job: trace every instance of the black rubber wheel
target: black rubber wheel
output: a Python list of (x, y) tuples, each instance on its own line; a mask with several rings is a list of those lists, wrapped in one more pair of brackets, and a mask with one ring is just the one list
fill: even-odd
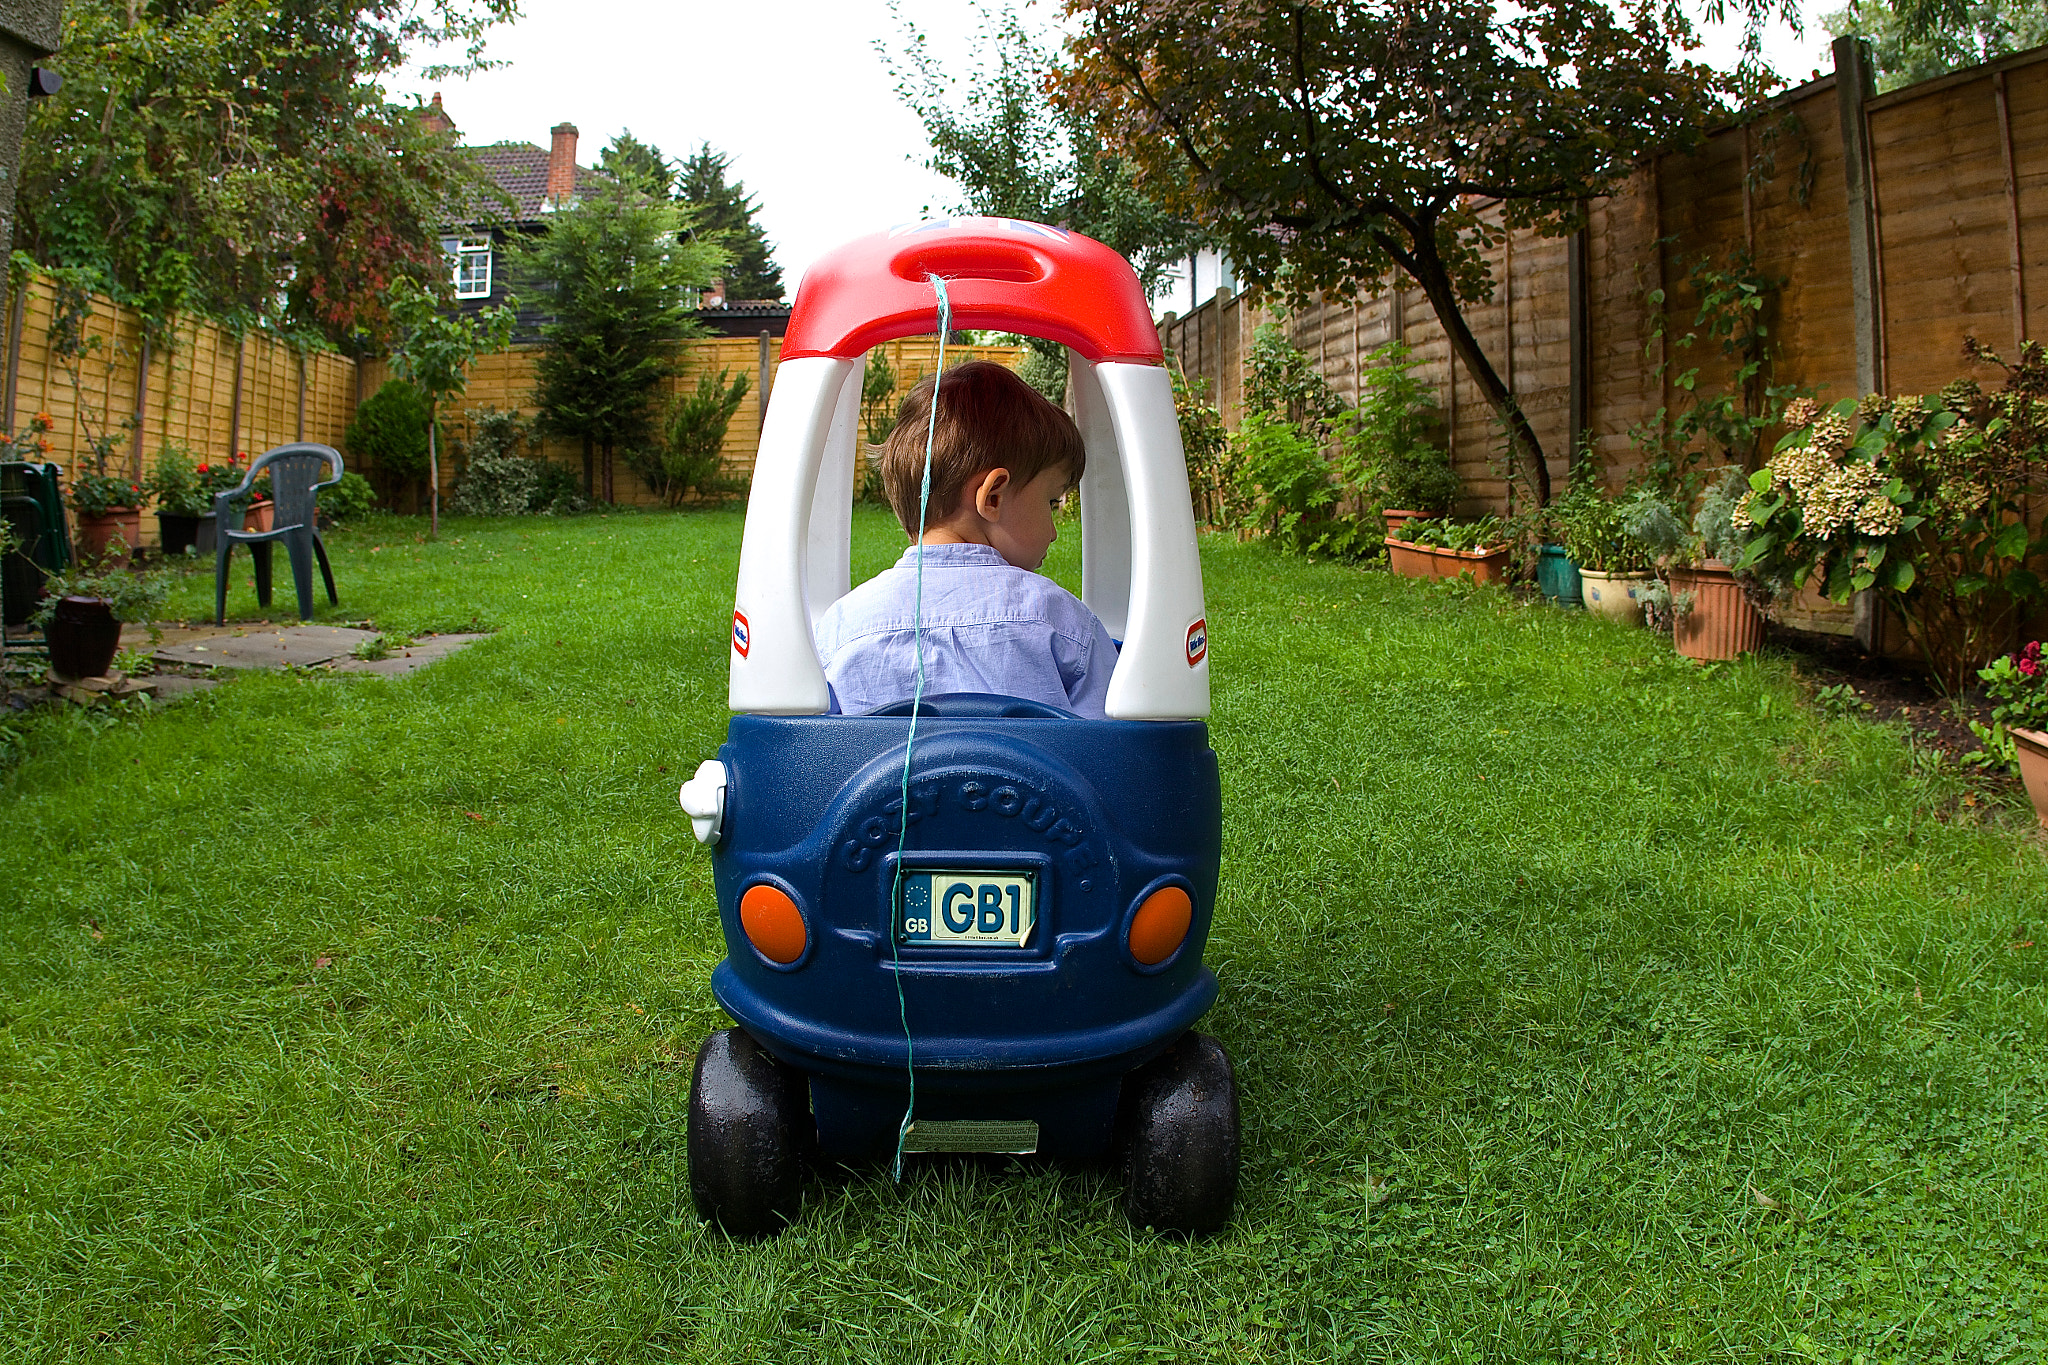
[(698, 1213), (737, 1238), (771, 1237), (796, 1218), (800, 1206), (803, 1156), (812, 1123), (803, 1074), (779, 1061), (740, 1029), (727, 1029), (709, 1036), (696, 1057), (687, 1116), (687, 1150), (692, 1198)]
[(1119, 1163), (1124, 1182), (1124, 1207), (1132, 1223), (1166, 1232), (1196, 1235), (1219, 1231), (1231, 1217), (1239, 1171), (1240, 1125), (1233, 1069), (1226, 1051), (1214, 1038), (1190, 1031), (1164, 1054), (1125, 1077), (1119, 1112)]

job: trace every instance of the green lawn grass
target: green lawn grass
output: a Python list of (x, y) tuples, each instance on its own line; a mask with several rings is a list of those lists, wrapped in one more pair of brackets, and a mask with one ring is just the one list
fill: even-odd
[[(1222, 1236), (1188, 1245), (1134, 1232), (1104, 1174), (962, 1161), (914, 1163), (901, 1188), (873, 1171), (812, 1184), (801, 1224), (767, 1245), (734, 1245), (691, 1215), (682, 1144), (690, 1057), (722, 1019), (707, 985), (722, 952), (708, 874), (674, 790), (723, 735), (726, 633), (741, 516), (712, 512), (449, 523), (436, 544), (399, 519), (333, 538), (342, 619), (398, 630), (490, 628), (493, 637), (410, 678), (249, 675), (140, 720), (37, 722), (0, 785), (0, 1357), (26, 1359), (928, 1361), (2038, 1361), (2048, 1356), (2043, 851), (2027, 814), (1978, 798), (1883, 727), (1815, 716), (1782, 661), (1694, 669), (1652, 636), (1542, 607), (1204, 540), (1227, 829), (1222, 899), (1209, 954), (1224, 987), (1207, 1023), (1237, 1058), (1247, 1132), (1238, 1218)], [(891, 561), (901, 538), (862, 508), (857, 574)], [(194, 576), (172, 610), (204, 615), (211, 580)], [(1071, 584), (1078, 553), (1070, 533), (1053, 566)]]

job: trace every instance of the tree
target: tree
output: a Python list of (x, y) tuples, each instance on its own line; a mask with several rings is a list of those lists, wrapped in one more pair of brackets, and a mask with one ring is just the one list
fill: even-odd
[(1015, 10), (1007, 5), (993, 13), (983, 6), (964, 98), (955, 105), (952, 79), (927, 50), (922, 32), (905, 21), (906, 43), (900, 59), (882, 53), (896, 80), (896, 93), (923, 122), (932, 151), (925, 167), (958, 183), (962, 195), (957, 211), (1043, 222), (1075, 230), (1107, 244), (1131, 261), (1149, 295), (1157, 289), (1166, 272), (1206, 240), (1194, 223), (1171, 212), (1135, 185), (1131, 163), (1104, 149), (1095, 128), (1070, 105), (1052, 103), (1046, 92), (1065, 74), (1056, 54), (1029, 31)]
[(726, 482), (721, 478), (722, 450), (729, 424), (749, 388), (748, 375), (721, 369), (715, 378), (707, 371), (699, 376), (694, 393), (674, 397), (661, 424), (660, 441), (629, 454), (628, 459), (650, 490), (675, 507), (693, 487), (700, 495), (722, 492)]
[[(689, 217), (673, 207), (614, 184), (551, 216), (549, 230), (517, 251), (523, 273), (547, 293), (551, 317), (540, 329), (545, 345), (537, 365), (536, 397), (544, 430), (582, 440), (586, 493), (612, 502), (614, 450), (642, 443), (648, 434), (654, 390), (673, 370), (672, 344), (696, 330), (682, 303), (685, 290), (705, 285), (725, 267), (724, 250), (689, 234)], [(602, 451), (602, 489), (594, 453)]]
[(344, 344), (382, 326), (382, 294), (397, 277), (429, 280), (445, 269), (436, 240), (444, 206), (474, 183), (475, 173), (446, 136), (423, 126), (413, 110), (387, 104), (378, 80), (423, 49), (449, 42), (465, 47), (463, 70), (477, 70), (483, 33), (513, 13), (516, 0), (429, 0), (401, 6), (382, 0), (230, 0), (142, 5), (130, 0), (74, 0), (65, 9), (63, 89), (33, 106), (22, 171), (19, 242), (41, 265), (89, 270), (107, 292), (160, 318), (187, 306), (234, 323), (313, 328)]
[(655, 146), (640, 141), (627, 130), (623, 130), (600, 153), (600, 170), (615, 181), (656, 199), (669, 200), (675, 186), (676, 168)]
[(351, 461), (375, 470), (395, 508), (397, 489), (408, 489), (426, 471), (428, 406), (417, 389), (402, 379), (388, 379), (375, 393), (361, 402), (343, 437)]
[(504, 349), (509, 343), (515, 318), (511, 306), (493, 306), (472, 314), (444, 310), (444, 301), (433, 292), (410, 282), (403, 282), (393, 291), (389, 306), (394, 335), (389, 354), (393, 372), (413, 386), (427, 403), (427, 454), (431, 507), (430, 536), (437, 536), (439, 497), (437, 430), (439, 404), (465, 391), (469, 367), (478, 355)]
[[(1069, 13), (1084, 21), (1059, 87), (1065, 105), (1094, 119), (1110, 146), (1137, 167), (1139, 186), (1217, 233), (1246, 279), (1297, 300), (1328, 292), (1343, 298), (1397, 267), (1423, 289), (1459, 361), (1506, 428), (1539, 504), (1549, 500), (1549, 477), (1535, 432), (1472, 334), (1462, 307), (1490, 298), (1493, 285), (1482, 251), (1506, 227), (1562, 234), (1583, 223), (1585, 200), (1614, 192), (1644, 158), (1696, 146), (1738, 80), (1674, 56), (1691, 42), (1685, 19), (1670, 7), (1634, 9), (1625, 24), (1601, 0), (1530, 0), (1511, 11), (1474, 0), (1327, 0), (1068, 0)], [(1501, 201), (1500, 227), (1480, 216), (1491, 199)]]
[[(921, 118), (932, 153), (925, 167), (956, 182), (962, 194), (955, 211), (1049, 223), (1099, 239), (1130, 260), (1148, 294), (1156, 292), (1167, 271), (1207, 240), (1192, 222), (1169, 211), (1136, 187), (1129, 163), (1105, 151), (1094, 128), (1067, 106), (1054, 104), (1046, 94), (1062, 71), (1057, 55), (1027, 28), (1014, 8), (1007, 5), (992, 14), (983, 6), (965, 93), (956, 105), (951, 76), (929, 55), (922, 32), (905, 21), (906, 42), (900, 59), (883, 54), (896, 79), (896, 94)], [(1024, 377), (1058, 402), (1066, 387), (1066, 349), (1042, 338), (1025, 337), (1033, 355)]]
[(1820, 23), (1833, 38), (1854, 35), (1870, 41), (1881, 91), (1925, 80), (2048, 42), (2048, 0), (1981, 0), (1977, 3), (1933, 5), (1905, 0), (1893, 5), (1884, 0), (1859, 0), (1846, 9), (1824, 16)]
[(773, 260), (773, 248), (756, 218), (760, 208), (741, 182), (726, 183), (725, 175), (731, 164), (731, 157), (713, 149), (707, 141), (676, 169), (675, 200), (694, 213), (690, 233), (695, 241), (723, 249), (729, 258), (724, 277), (726, 299), (779, 300), (785, 293), (780, 269)]

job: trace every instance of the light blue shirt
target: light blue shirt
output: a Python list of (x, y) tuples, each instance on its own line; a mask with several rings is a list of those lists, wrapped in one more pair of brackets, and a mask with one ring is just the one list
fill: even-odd
[[(974, 543), (924, 546), (922, 619), (924, 640), (925, 696), (957, 692), (1002, 694), (1045, 703), (1091, 718), (1104, 718), (1106, 695), (1119, 650), (1101, 622), (1078, 598), (1040, 574), (1008, 564), (993, 547)], [(856, 715), (912, 696), (916, 678), (917, 546), (910, 546), (894, 566), (855, 588), (828, 608), (816, 625), (815, 640), (838, 712)]]

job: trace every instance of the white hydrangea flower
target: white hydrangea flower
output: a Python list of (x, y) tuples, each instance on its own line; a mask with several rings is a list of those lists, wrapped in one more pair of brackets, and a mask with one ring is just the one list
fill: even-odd
[(1898, 530), (1902, 520), (1902, 510), (1889, 498), (1881, 495), (1866, 500), (1857, 511), (1854, 521), (1856, 530), (1863, 535), (1875, 537), (1889, 536)]

